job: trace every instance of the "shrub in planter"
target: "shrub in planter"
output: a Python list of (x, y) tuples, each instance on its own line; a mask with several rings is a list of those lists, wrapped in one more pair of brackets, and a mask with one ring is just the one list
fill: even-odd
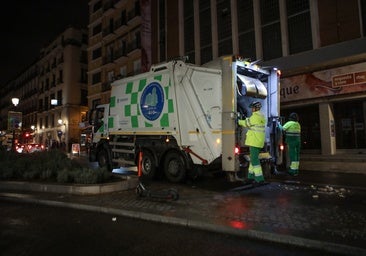
[(1, 167), (0, 174), (0, 179), (5, 180), (14, 179), (37, 180), (65, 183), (69, 183), (92, 184), (110, 181), (112, 174), (105, 169), (97, 168), (99, 169), (94, 169), (84, 168), (77, 162), (68, 158), (66, 154), (60, 151), (54, 150), (46, 152), (37, 152), (30, 154), (20, 154), (12, 152), (3, 152), (6, 153), (0, 156), (0, 163)]

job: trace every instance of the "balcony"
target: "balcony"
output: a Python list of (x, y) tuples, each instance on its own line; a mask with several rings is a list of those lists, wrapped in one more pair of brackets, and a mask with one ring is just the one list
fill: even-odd
[(127, 18), (123, 19), (119, 18), (121, 19), (116, 20), (114, 24), (114, 29), (115, 27), (114, 33), (118, 35), (122, 34), (125, 30), (126, 32), (128, 28), (127, 22)]
[(103, 29), (102, 33), (103, 37), (103, 39), (107, 40), (111, 40), (113, 39), (115, 35), (113, 29), (114, 28), (109, 27), (104, 29)]
[(103, 65), (105, 65), (114, 64), (113, 59), (114, 61), (112, 53), (111, 55), (103, 57)]
[(127, 53), (126, 49), (120, 48), (121, 49), (117, 49), (114, 53), (114, 62), (119, 63), (120, 63), (127, 59), (128, 57), (127, 58)]
[(105, 92), (111, 90), (111, 82), (106, 82), (102, 83), (102, 92)]
[(140, 51), (141, 47), (141, 43), (140, 40), (136, 40), (136, 39), (134, 40), (128, 44), (127, 50), (128, 54), (128, 55), (132, 55), (134, 52), (139, 51)]
[(117, 0), (110, 0), (106, 2), (105, 2), (103, 6), (103, 14), (104, 16), (108, 16), (113, 13), (113, 12), (115, 8), (114, 9), (114, 5), (116, 1)]

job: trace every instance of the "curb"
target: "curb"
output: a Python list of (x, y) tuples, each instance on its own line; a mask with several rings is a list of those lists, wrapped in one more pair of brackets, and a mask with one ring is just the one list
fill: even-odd
[(93, 195), (109, 193), (118, 191), (122, 191), (136, 188), (138, 183), (138, 179), (134, 177), (127, 177), (121, 181), (115, 182), (102, 184), (84, 185), (75, 184), (71, 185), (47, 184), (32, 182), (10, 181), (0, 182), (0, 187), (7, 190), (26, 191), (40, 192), (61, 193), (66, 193), (74, 195)]
[(73, 209), (90, 211), (109, 214), (155, 222), (192, 228), (206, 231), (220, 233), (258, 240), (296, 246), (309, 249), (317, 250), (329, 253), (349, 255), (366, 255), (366, 249), (328, 242), (314, 240), (298, 237), (254, 230), (247, 230), (237, 229), (226, 226), (219, 225), (183, 218), (164, 216), (148, 213), (105, 207), (72, 203), (63, 202), (22, 197), (5, 194), (1, 195), (1, 198), (6, 201), (14, 202), (35, 203), (50, 206), (71, 208)]

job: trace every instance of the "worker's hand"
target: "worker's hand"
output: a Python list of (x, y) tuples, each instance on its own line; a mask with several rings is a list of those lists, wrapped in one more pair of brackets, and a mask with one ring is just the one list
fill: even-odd
[(239, 121), (240, 119), (241, 121), (241, 113), (237, 112), (236, 114), (236, 118), (237, 124)]

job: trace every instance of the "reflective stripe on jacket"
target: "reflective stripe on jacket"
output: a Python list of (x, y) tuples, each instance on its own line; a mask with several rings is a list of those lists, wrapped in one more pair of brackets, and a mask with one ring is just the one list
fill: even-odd
[(250, 146), (261, 148), (264, 146), (265, 138), (265, 118), (263, 114), (259, 111), (254, 111), (250, 117), (244, 120), (239, 120), (238, 123), (241, 126), (248, 128), (246, 135), (245, 145)]
[(283, 130), (286, 131), (286, 136), (300, 136), (301, 134), (301, 127), (299, 123), (300, 122), (293, 121), (289, 121), (285, 123), (283, 127)]

